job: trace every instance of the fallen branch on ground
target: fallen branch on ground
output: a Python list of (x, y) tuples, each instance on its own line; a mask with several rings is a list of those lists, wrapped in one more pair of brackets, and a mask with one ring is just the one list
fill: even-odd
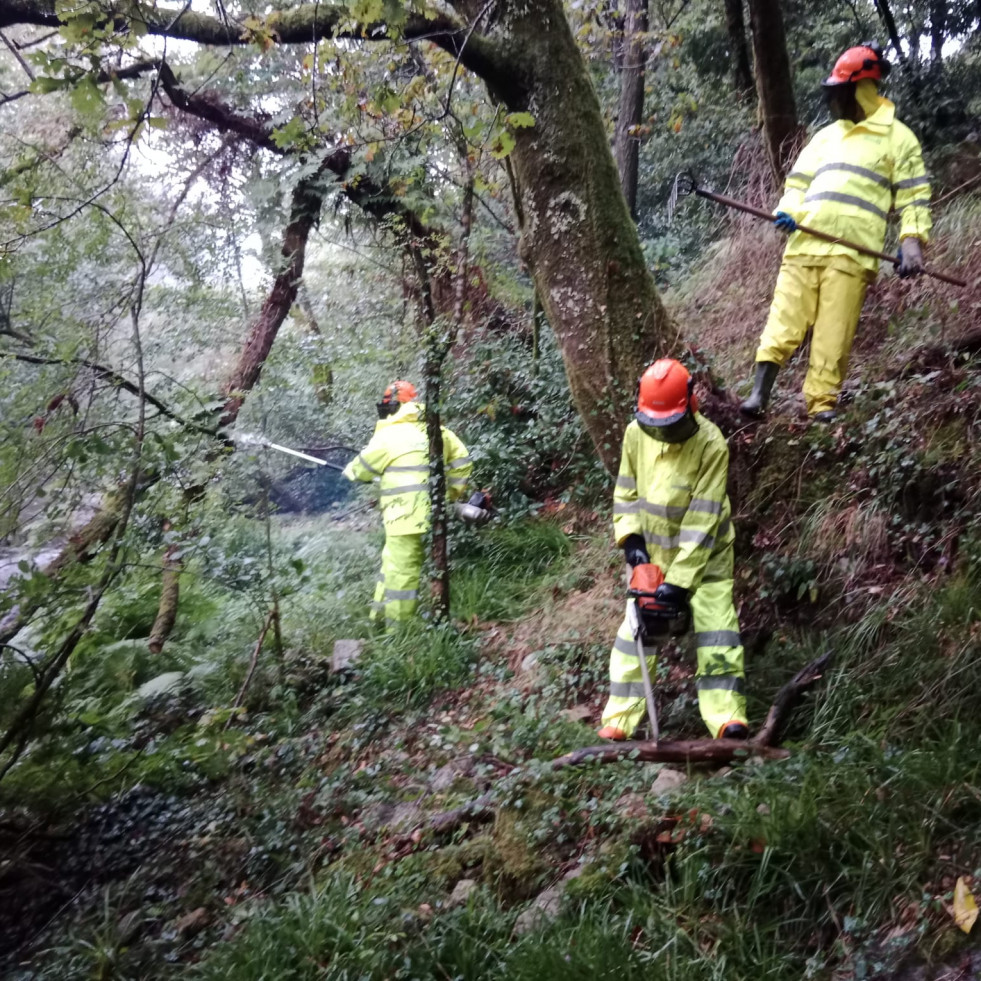
[[(682, 741), (631, 741), (584, 747), (554, 759), (549, 766), (552, 772), (589, 763), (602, 764), (623, 761), (723, 765), (752, 757), (772, 760), (787, 759), (791, 752), (775, 745), (800, 697), (824, 675), (834, 655), (827, 652), (797, 672), (777, 693), (763, 725), (755, 737), (749, 741), (714, 739)], [(451, 832), (464, 823), (486, 820), (492, 818), (501, 796), (517, 786), (534, 778), (532, 774), (518, 771), (514, 776), (499, 783), (496, 788), (454, 809), (436, 814), (429, 820), (429, 829), (438, 833)]]

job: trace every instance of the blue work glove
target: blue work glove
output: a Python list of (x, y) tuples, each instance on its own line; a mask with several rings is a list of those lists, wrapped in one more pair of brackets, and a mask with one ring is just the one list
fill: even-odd
[(907, 278), (917, 276), (923, 272), (923, 258), (919, 240), (913, 237), (908, 237), (901, 244), (897, 253), (898, 263), (897, 271), (900, 278)]
[(783, 211), (778, 211), (774, 219), (774, 225), (779, 229), (789, 234), (793, 232), (797, 229), (797, 224), (794, 218), (789, 214)]

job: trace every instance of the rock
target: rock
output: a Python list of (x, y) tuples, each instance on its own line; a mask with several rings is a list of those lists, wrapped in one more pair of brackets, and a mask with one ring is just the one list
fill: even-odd
[(587, 722), (591, 717), (593, 712), (590, 706), (586, 705), (578, 705), (565, 710), (560, 713), (571, 721), (576, 722)]
[(615, 808), (620, 816), (629, 820), (639, 820), (647, 816), (648, 812), (644, 796), (640, 794), (627, 792), (623, 794), (615, 803)]
[(437, 770), (429, 780), (429, 785), (433, 792), (442, 792), (450, 788), (457, 779), (468, 777), (472, 774), (475, 768), (475, 762), (472, 756), (464, 756), (452, 760)]
[(418, 802), (402, 802), (395, 806), (394, 810), (387, 824), (392, 831), (405, 832), (421, 823), (422, 809)]
[(199, 907), (194, 910), (184, 915), (175, 923), (174, 928), (177, 934), (182, 937), (193, 937), (206, 927), (210, 920), (210, 916), (207, 910), (203, 907)]
[(560, 881), (549, 887), (537, 896), (530, 906), (520, 914), (515, 923), (514, 930), (514, 935), (521, 935), (530, 932), (543, 926), (557, 917), (560, 911), (562, 897), (569, 881), (581, 875), (582, 867), (577, 867), (564, 875)]
[(669, 794), (688, 781), (687, 775), (679, 771), (670, 769), (666, 767), (661, 769), (653, 783), (651, 789), (652, 795), (662, 795)]
[(335, 641), (331, 663), (331, 672), (336, 673), (352, 669), (362, 654), (364, 641), (359, 639), (341, 639)]
[(448, 900), (448, 906), (452, 907), (466, 905), (471, 895), (477, 887), (478, 883), (474, 880), (470, 879), (461, 879), (456, 883)]
[(538, 652), (532, 652), (524, 657), (520, 665), (519, 672), (523, 674), (533, 671), (538, 665)]

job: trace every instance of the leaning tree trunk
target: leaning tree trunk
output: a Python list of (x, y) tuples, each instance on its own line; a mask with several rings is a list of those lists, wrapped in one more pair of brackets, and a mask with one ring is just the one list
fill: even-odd
[(648, 29), (648, 0), (627, 0), (623, 45), (624, 56), (622, 65), (619, 104), (614, 141), (614, 150), (623, 190), (631, 214), (636, 220), (639, 164), (639, 139), (638, 130), (643, 118), (646, 61), (648, 50), (646, 34)]
[(511, 0), (504, 4), (505, 42), (511, 64), (520, 67), (521, 75), (498, 87), (494, 78), (486, 79), (514, 110), (527, 110), (535, 116), (535, 126), (517, 131), (511, 159), (516, 179), (522, 255), (530, 268), (550, 324), (559, 342), (573, 398), (606, 469), (616, 472), (622, 431), (628, 419), (637, 378), (648, 363), (678, 347), (678, 340), (644, 260), (639, 239), (622, 191), (596, 95), (558, 0), (540, 0), (535, 5)]
[(726, 26), (729, 43), (730, 71), (735, 89), (741, 95), (750, 95), (754, 89), (754, 81), (752, 75), (744, 14), (743, 0), (724, 0)]
[(801, 130), (798, 124), (784, 23), (780, 0), (749, 0), (752, 37), (756, 71), (756, 82), (768, 158), (776, 184), (781, 185), (792, 161), (792, 155)]

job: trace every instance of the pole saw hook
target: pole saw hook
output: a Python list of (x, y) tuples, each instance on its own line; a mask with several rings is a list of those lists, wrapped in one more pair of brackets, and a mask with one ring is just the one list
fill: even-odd
[(698, 184), (692, 172), (682, 171), (677, 174), (668, 197), (666, 212), (668, 223), (672, 221), (680, 199), (698, 191)]

